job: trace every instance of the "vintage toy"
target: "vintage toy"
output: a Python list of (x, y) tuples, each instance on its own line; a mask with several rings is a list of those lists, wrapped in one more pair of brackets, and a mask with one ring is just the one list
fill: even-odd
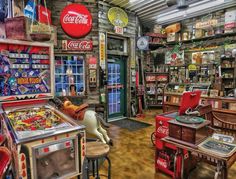
[(106, 143), (110, 145), (114, 145), (112, 141), (107, 134), (107, 132), (102, 126), (108, 127), (108, 126), (103, 120), (95, 111), (91, 110), (88, 109), (88, 104), (75, 105), (73, 104), (67, 99), (63, 102), (57, 98), (53, 100), (54, 102), (57, 106), (60, 109), (65, 113), (72, 117), (77, 122), (86, 126), (86, 132), (87, 132), (96, 136), (104, 143)]

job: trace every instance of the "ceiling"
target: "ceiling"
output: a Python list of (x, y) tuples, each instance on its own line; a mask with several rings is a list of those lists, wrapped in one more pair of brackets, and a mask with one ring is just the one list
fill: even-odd
[[(134, 12), (138, 16), (141, 21), (142, 24), (146, 27), (151, 27), (157, 23), (158, 18), (160, 18), (160, 16), (164, 16), (168, 16), (163, 14), (168, 14), (169, 12), (173, 12), (172, 17), (177, 15), (176, 12), (184, 13), (183, 12), (185, 11), (180, 10), (176, 10), (177, 8), (176, 0), (102, 0), (114, 6), (118, 6), (124, 9), (128, 12)], [(186, 0), (189, 7), (192, 6), (199, 6), (197, 10), (198, 12), (192, 12), (188, 13), (188, 17), (198, 15), (200, 10), (202, 14), (203, 13), (209, 13), (210, 10), (215, 11), (223, 8), (223, 6), (219, 5), (217, 5), (218, 9), (216, 9), (216, 7), (213, 2), (230, 3), (230, 6), (234, 5), (235, 7), (236, 3), (235, 0)], [(205, 8), (205, 3), (211, 4), (214, 6), (205, 9), (205, 11), (202, 10)], [(175, 4), (171, 6), (168, 7), (167, 2), (171, 2), (169, 1), (175, 2)], [(178, 17), (174, 20), (179, 21)], [(186, 9), (185, 13), (188, 11)], [(159, 24), (163, 24), (165, 23), (161, 23)], [(202, 3), (202, 7), (199, 7), (201, 6)]]
[[(128, 11), (129, 11), (133, 12), (137, 14), (141, 21), (144, 26), (153, 26), (155, 23), (156, 25), (156, 16), (168, 10), (172, 10), (176, 8), (177, 6), (178, 5), (174, 5), (170, 7), (167, 6), (167, 4), (166, 0), (103, 0), (106, 2), (113, 5), (118, 6)], [(188, 4), (191, 4), (191, 2), (196, 2), (196, 0), (187, 0)], [(199, 1), (201, 0), (197, 0)]]

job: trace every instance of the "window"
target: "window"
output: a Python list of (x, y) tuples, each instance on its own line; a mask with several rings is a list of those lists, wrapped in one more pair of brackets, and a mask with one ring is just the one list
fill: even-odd
[(85, 85), (84, 74), (84, 56), (80, 55), (81, 56), (75, 55), (68, 55), (70, 56), (62, 55), (59, 55), (55, 56), (55, 92), (57, 96), (74, 95), (78, 95), (84, 92)]

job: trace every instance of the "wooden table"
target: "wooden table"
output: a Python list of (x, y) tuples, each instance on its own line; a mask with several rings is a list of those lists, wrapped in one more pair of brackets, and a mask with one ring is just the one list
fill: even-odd
[[(228, 169), (233, 165), (236, 160), (236, 152), (232, 155), (229, 157), (221, 157), (217, 155), (204, 151), (198, 149), (193, 147), (178, 143), (178, 142), (172, 140), (171, 141), (169, 137), (166, 137), (162, 139), (163, 142), (167, 142), (167, 143), (175, 145), (177, 148), (176, 156), (175, 157), (179, 156), (183, 158), (183, 149), (188, 150), (190, 154), (197, 156), (197, 158), (198, 158), (212, 165), (216, 166), (216, 170), (215, 174), (216, 178), (227, 179), (228, 173)], [(180, 175), (176, 175), (176, 178), (183, 178), (183, 170)], [(182, 162), (182, 168), (184, 168), (184, 162)], [(175, 163), (174, 166), (176, 166)]]

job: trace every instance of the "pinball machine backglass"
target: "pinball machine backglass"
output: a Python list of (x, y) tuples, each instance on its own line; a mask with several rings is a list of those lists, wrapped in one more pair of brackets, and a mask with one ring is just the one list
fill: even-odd
[(11, 149), (13, 158), (13, 166), (15, 178), (30, 179), (70, 178), (81, 174), (85, 147), (85, 136), (84, 127), (77, 124), (69, 117), (58, 110), (48, 100), (54, 97), (54, 76), (53, 45), (46, 43), (18, 41), (12, 40), (0, 40), (0, 99), (1, 105), (0, 114), (3, 131), (7, 138), (7, 146)]

